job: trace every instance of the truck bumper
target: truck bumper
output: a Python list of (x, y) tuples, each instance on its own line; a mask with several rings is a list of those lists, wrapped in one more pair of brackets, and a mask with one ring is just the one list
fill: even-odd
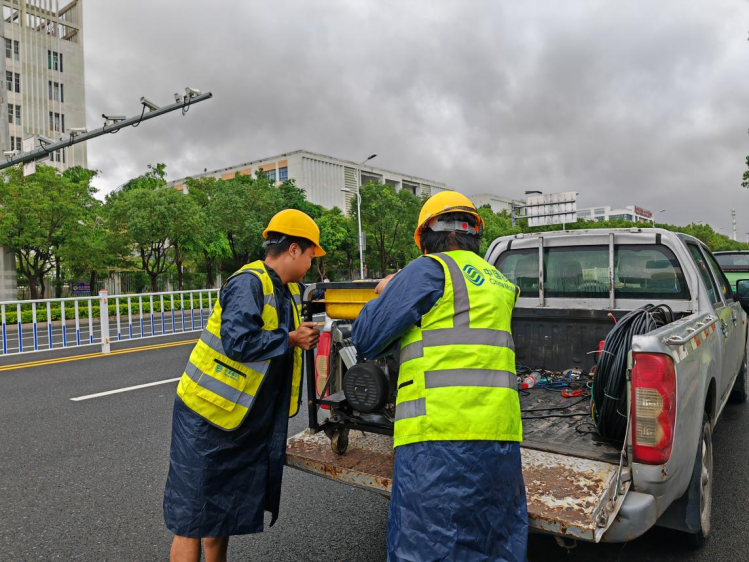
[(656, 501), (654, 496), (637, 492), (630, 490), (627, 494), (619, 511), (612, 524), (602, 538), (602, 542), (627, 542), (640, 536), (654, 526), (658, 518)]

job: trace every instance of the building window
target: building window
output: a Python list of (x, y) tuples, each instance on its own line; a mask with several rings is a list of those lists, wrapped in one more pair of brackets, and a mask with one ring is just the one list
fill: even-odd
[(60, 130), (60, 114), (55, 112), (54, 117), (54, 131), (59, 132)]
[(278, 169), (279, 175), (279, 182), (283, 182), (288, 180), (288, 168), (286, 167), (282, 167)]
[(14, 57), (13, 55), (14, 60), (19, 61), (20, 59), (20, 49), (19, 42), (14, 40), (13, 43), (13, 49)]
[(5, 40), (5, 44), (6, 58), (10, 59), (12, 56), (12, 40), (7, 38)]
[(50, 111), (49, 114), (49, 130), (52, 131), (54, 130), (53, 119), (53, 112)]
[(15, 86), (14, 90), (17, 94), (21, 92), (20, 83), (20, 74), (18, 73), (14, 73), (15, 82), (14, 83)]
[(60, 84), (60, 102), (63, 102), (64, 104), (64, 84)]
[(269, 170), (265, 171), (268, 181), (275, 182), (276, 180), (276, 171), (274, 168), (273, 170)]
[(13, 118), (14, 112), (13, 108), (15, 107), (11, 104), (8, 104), (8, 123), (11, 124), (13, 123)]
[(8, 91), (13, 91), (13, 73), (9, 71), (6, 71), (6, 86)]
[(63, 72), (63, 54), (55, 51), (48, 50), (48, 69)]
[(52, 81), (48, 81), (48, 99), (51, 100), (53, 99), (53, 85)]
[(22, 147), (22, 141), (21, 137), (10, 136), (10, 150), (15, 150), (19, 152), (20, 154)]
[(61, 132), (63, 132), (66, 130), (65, 123), (65, 115), (63, 114), (61, 114)]
[(20, 126), (21, 124), (21, 106), (19, 105), (15, 105), (15, 124)]

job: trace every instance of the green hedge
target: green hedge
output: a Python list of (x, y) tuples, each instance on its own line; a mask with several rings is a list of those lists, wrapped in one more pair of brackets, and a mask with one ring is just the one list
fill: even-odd
[[(33, 323), (33, 312), (30, 304), (23, 304), (21, 310), (21, 323)], [(6, 307), (6, 324), (17, 324), (17, 308), (11, 305)], [(46, 304), (37, 305), (36, 318), (37, 322), (48, 322)], [(54, 302), (51, 308), (51, 321), (58, 321), (63, 319), (59, 302)], [(201, 300), (193, 296), (193, 304), (195, 311), (201, 308), (209, 308), (208, 298), (204, 295)], [(79, 300), (79, 318), (83, 320), (88, 318), (88, 302)], [(131, 312), (134, 319), (139, 317), (140, 309), (137, 296), (131, 299)], [(75, 318), (73, 302), (65, 302), (65, 315), (67, 321)], [(127, 299), (120, 297), (120, 316), (126, 318), (128, 313)], [(110, 304), (108, 306), (110, 318), (115, 318), (116, 311), (115, 297), (109, 297)], [(95, 319), (100, 317), (100, 307), (98, 301), (94, 301), (92, 308), (92, 315)], [(142, 308), (144, 315), (151, 313), (149, 297), (145, 297)], [(161, 313), (160, 299), (154, 297), (154, 313)], [(170, 299), (164, 298), (164, 313), (172, 310)], [(184, 302), (185, 312), (189, 311), (190, 303), (188, 297)], [(180, 310), (180, 301), (176, 298), (174, 303), (176, 312)], [(215, 300), (212, 296), (211, 305), (215, 305)]]

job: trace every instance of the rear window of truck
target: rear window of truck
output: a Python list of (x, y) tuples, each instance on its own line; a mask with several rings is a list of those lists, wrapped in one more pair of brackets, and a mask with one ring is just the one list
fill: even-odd
[[(689, 300), (689, 291), (680, 264), (674, 255), (667, 247), (656, 245), (621, 245), (614, 248), (614, 285), (616, 298), (647, 299), (666, 299)], [(609, 246), (552, 247), (544, 249), (544, 293), (546, 297), (573, 298), (608, 298)], [(509, 250), (500, 255), (495, 265), (507, 278), (520, 287), (522, 297), (538, 297), (539, 269), (538, 249)]]

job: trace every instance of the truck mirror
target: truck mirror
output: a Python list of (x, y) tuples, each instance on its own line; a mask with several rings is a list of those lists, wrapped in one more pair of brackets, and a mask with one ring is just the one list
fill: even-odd
[(741, 305), (743, 309), (749, 313), (749, 279), (742, 279), (737, 281), (736, 286), (736, 298)]

